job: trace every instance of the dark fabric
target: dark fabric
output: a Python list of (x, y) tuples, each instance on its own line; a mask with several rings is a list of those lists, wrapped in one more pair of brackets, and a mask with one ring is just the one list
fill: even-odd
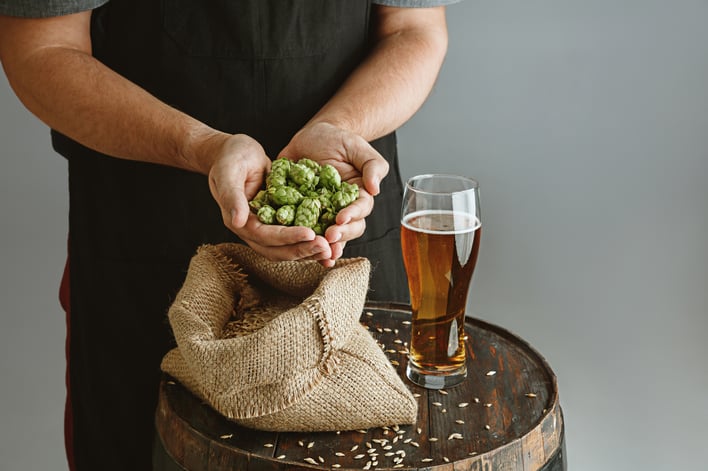
[(65, 352), (67, 363), (67, 367), (65, 372), (66, 394), (64, 425), (64, 440), (68, 467), (70, 471), (76, 471), (73, 453), (73, 416), (72, 399), (70, 381), (70, 347), (71, 343), (70, 320), (71, 316), (70, 305), (70, 262), (67, 256), (59, 291), (59, 298), (60, 304), (65, 312), (66, 322), (66, 331)]
[[(53, 131), (53, 147), (69, 160), (71, 289), (70, 385), (72, 410), (73, 450), (77, 470), (150, 470), (153, 419), (160, 375), (159, 362), (174, 343), (166, 319), (167, 308), (183, 281), (189, 260), (200, 244), (238, 240), (223, 226), (218, 207), (210, 195), (206, 177), (177, 169), (109, 157), (96, 153)], [(167, 0), (159, 1), (114, 0), (94, 12), (92, 24), (93, 53), (101, 61), (166, 102), (225, 132), (245, 132), (261, 142), (270, 156), (275, 156), (291, 137), (333, 93), (366, 53), (369, 12), (368, 1), (342, 0), (270, 0), (232, 1)], [(373, 264), (371, 300), (408, 301), (398, 235), (398, 224), (402, 191), (393, 134), (372, 143), (391, 163), (392, 173), (385, 179), (373, 213), (367, 220), (366, 236), (348, 245), (344, 256), (369, 255)]]

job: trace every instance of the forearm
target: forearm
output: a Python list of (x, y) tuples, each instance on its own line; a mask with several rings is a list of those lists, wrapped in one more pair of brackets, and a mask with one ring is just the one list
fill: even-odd
[[(447, 49), (447, 34), (443, 7), (425, 11), (418, 9), (387, 9), (376, 29), (377, 41), (370, 55), (354, 72), (335, 95), (316, 115), (310, 122), (327, 122), (351, 131), (370, 141), (387, 134), (401, 126), (419, 109), (433, 88)], [(425, 19), (411, 25), (398, 19), (396, 15), (415, 15)]]
[(160, 101), (139, 87), (109, 69), (90, 55), (90, 47), (78, 41), (55, 42), (36, 44), (31, 37), (24, 37), (21, 27), (12, 38), (20, 47), (3, 49), (1, 58), (9, 81), (18, 97), (29, 110), (49, 126), (91, 148), (106, 154), (121, 158), (151, 162), (207, 173), (209, 168), (209, 147), (225, 136)]

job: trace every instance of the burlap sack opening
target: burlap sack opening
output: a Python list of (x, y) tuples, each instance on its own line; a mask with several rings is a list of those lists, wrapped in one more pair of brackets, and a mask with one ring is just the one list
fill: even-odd
[(357, 429), (415, 422), (418, 404), (373, 338), (359, 322), (368, 288), (370, 265), (366, 258), (340, 259), (334, 268), (326, 269), (316, 262), (271, 262), (242, 244), (202, 245), (192, 259), (184, 284), (169, 311), (169, 318), (178, 346), (163, 357), (162, 368), (223, 415), (242, 425), (262, 430), (283, 431), (324, 431)]

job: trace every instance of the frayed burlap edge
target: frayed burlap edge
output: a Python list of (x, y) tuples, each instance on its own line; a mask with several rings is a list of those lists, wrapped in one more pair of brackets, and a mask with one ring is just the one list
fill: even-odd
[[(316, 262), (295, 262), (300, 273), (304, 267), (310, 276), (303, 277), (302, 282), (285, 290), (292, 294), (302, 294), (316, 286), (314, 291), (302, 304), (279, 315), (277, 319), (286, 319), (290, 316), (308, 316), (310, 329), (317, 329), (320, 342), (314, 344), (319, 360), (314, 368), (299, 371), (299, 380), (294, 382), (291, 376), (280, 382), (279, 394), (274, 396), (253, 394), (266, 388), (272, 388), (273, 384), (258, 384), (244, 388), (236, 394), (234, 388), (210, 386), (190, 365), (201, 361), (199, 353), (199, 343), (220, 344), (231, 351), (229, 344), (237, 343), (241, 340), (219, 339), (219, 329), (224, 327), (230, 313), (220, 312), (214, 321), (200, 319), (207, 327), (209, 334), (200, 338), (183, 338), (176, 331), (175, 336), (179, 346), (165, 356), (162, 365), (163, 370), (172, 375), (221, 413), (232, 419), (247, 419), (275, 413), (288, 407), (303, 398), (319, 384), (325, 374), (335, 374), (337, 370), (336, 344), (345, 344), (347, 332), (353, 324), (358, 322), (358, 317), (362, 310), (366, 292), (370, 267), (368, 260), (362, 258), (339, 261), (333, 269), (326, 269)], [(189, 282), (190, 275), (200, 277), (199, 283), (226, 283), (226, 291), (237, 289), (242, 296), (244, 280), (243, 265), (262, 275), (270, 268), (287, 268), (287, 262), (270, 262), (246, 247), (238, 244), (221, 244), (216, 246), (205, 245), (199, 248), (192, 261), (185, 285)], [(353, 272), (359, 274), (357, 283), (350, 283), (350, 289), (365, 290), (354, 297), (361, 300), (348, 308), (349, 320), (338, 327), (323, 313), (339, 311), (336, 301), (334, 305), (327, 289), (326, 277), (337, 276), (337, 268), (353, 265), (358, 265)], [(171, 323), (178, 323), (186, 317), (194, 317), (194, 307), (190, 302), (193, 293), (184, 293), (184, 286), (169, 312)], [(193, 266), (205, 258), (211, 258), (207, 265), (214, 268), (214, 272), (201, 270), (194, 273)], [(232, 305), (236, 299), (227, 297), (227, 303)], [(337, 339), (333, 339), (332, 330), (337, 330)], [(234, 396), (243, 399), (234, 401)]]

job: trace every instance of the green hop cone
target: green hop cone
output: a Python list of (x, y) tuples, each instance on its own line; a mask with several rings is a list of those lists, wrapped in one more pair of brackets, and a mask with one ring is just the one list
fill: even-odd
[(334, 224), (336, 219), (336, 213), (328, 210), (327, 211), (323, 211), (319, 219), (319, 224), (321, 224), (325, 229), (330, 226)]
[(323, 212), (328, 211), (337, 213), (332, 201), (332, 197), (334, 193), (326, 188), (320, 188), (316, 196), (319, 200), (321, 204)]
[(266, 187), (267, 189), (283, 187), (287, 185), (287, 172), (282, 170), (272, 171), (267, 175), (266, 180)]
[(301, 165), (303, 165), (311, 169), (316, 175), (320, 173), (321, 168), (319, 164), (315, 161), (312, 160), (308, 158), (301, 158), (297, 163)]
[(281, 172), (287, 174), (289, 173), (292, 162), (286, 158), (280, 158), (273, 161), (271, 165), (271, 172)]
[(319, 178), (318, 176), (315, 176), (315, 178), (312, 182), (301, 185), (296, 188), (304, 195), (308, 194), (316, 191)]
[(266, 188), (280, 187), (286, 185), (291, 163), (288, 159), (280, 158), (272, 162), (271, 166), (271, 170), (266, 177)]
[(336, 210), (338, 211), (348, 205), (347, 199), (345, 194), (340, 190), (332, 195), (331, 201)]
[(326, 188), (332, 191), (336, 191), (340, 189), (342, 183), (341, 181), (341, 177), (336, 169), (332, 165), (326, 164), (321, 168), (319, 176), (320, 178), (320, 187)]
[(249, 206), (254, 210), (257, 211), (263, 206), (268, 204), (269, 199), (266, 190), (260, 190), (254, 198), (249, 202)]
[(358, 198), (358, 196), (359, 188), (357, 184), (351, 184), (347, 182), (342, 182), (341, 189), (341, 190), (347, 194), (349, 198), (353, 201)]
[(334, 193), (331, 199), (334, 206), (337, 211), (339, 211), (353, 202), (358, 198), (358, 186), (355, 184), (350, 184), (346, 182), (342, 182), (342, 186), (340, 190)]
[(287, 186), (271, 187), (267, 190), (270, 201), (279, 206), (288, 205), (298, 205), (303, 199), (303, 195), (295, 188)]
[(275, 220), (276, 211), (272, 206), (265, 205), (258, 209), (257, 214), (258, 218), (262, 223), (267, 224), (274, 224), (276, 219)]
[(312, 198), (304, 198), (297, 208), (294, 221), (294, 225), (313, 228), (317, 223), (320, 215), (321, 205), (318, 199)]
[(309, 189), (315, 187), (318, 179), (314, 171), (310, 168), (304, 165), (298, 163), (290, 166), (290, 171), (288, 175), (291, 181), (302, 190), (306, 188)]
[(312, 228), (316, 235), (324, 235), (326, 228), (322, 223), (318, 222)]
[(292, 205), (284, 205), (279, 208), (276, 212), (275, 217), (278, 223), (282, 225), (288, 226), (292, 224), (295, 218), (296, 208)]

